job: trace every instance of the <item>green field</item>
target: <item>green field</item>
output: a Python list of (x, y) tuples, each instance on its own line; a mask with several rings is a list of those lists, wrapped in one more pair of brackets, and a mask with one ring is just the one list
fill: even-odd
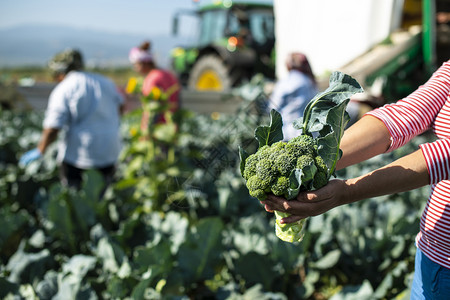
[[(0, 298), (50, 299), (56, 295), (65, 299), (321, 299), (408, 299), (408, 288), (412, 277), (414, 253), (414, 237), (418, 230), (420, 213), (427, 198), (427, 188), (363, 201), (334, 209), (323, 215), (311, 218), (306, 223), (304, 240), (299, 243), (286, 243), (275, 237), (274, 216), (266, 212), (257, 200), (250, 197), (239, 171), (238, 145), (250, 150), (256, 146), (252, 130), (261, 124), (267, 124), (268, 117), (254, 109), (262, 101), (267, 101), (260, 86), (246, 86), (239, 91), (245, 101), (234, 114), (211, 117), (181, 110), (165, 125), (152, 127), (149, 133), (153, 139), (142, 139), (139, 130), (139, 111), (124, 116), (121, 130), (124, 138), (124, 148), (120, 158), (115, 183), (108, 188), (103, 199), (98, 197), (103, 184), (97, 173), (89, 172), (80, 191), (66, 189), (58, 183), (54, 146), (41, 159), (21, 169), (17, 164), (20, 155), (35, 146), (40, 136), (42, 113), (0, 110), (0, 124), (2, 131), (0, 138)], [(347, 178), (369, 171), (412, 151), (429, 138), (425, 135), (417, 138), (409, 145), (338, 173), (338, 177)]]
[[(4, 68), (0, 69), (0, 75), (1, 73), (0, 81), (7, 82), (16, 82), (23, 78), (31, 78), (38, 82), (51, 82), (52, 78), (50, 73), (48, 69), (41, 67), (33, 67), (26, 67)], [(97, 72), (105, 75), (109, 77), (115, 81), (118, 85), (122, 86), (126, 85), (129, 78), (133, 76), (137, 76), (136, 72), (130, 67), (125, 67), (121, 68), (110, 68), (86, 69), (89, 71)]]

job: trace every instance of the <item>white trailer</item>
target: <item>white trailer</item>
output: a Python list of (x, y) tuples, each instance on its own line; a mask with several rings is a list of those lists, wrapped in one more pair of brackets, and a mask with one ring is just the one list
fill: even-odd
[[(330, 72), (338, 70), (353, 76), (360, 82), (367, 92), (365, 95), (386, 93), (393, 97), (401, 96), (417, 86), (417, 82), (428, 76), (440, 62), (436, 62), (436, 5), (448, 0), (313, 0), (274, 0), (276, 44), (276, 75), (278, 80), (287, 74), (284, 61), (288, 53), (294, 51), (302, 52), (306, 55), (317, 78), (324, 84)], [(410, 82), (406, 82), (417, 76), (417, 69), (424, 78)]]

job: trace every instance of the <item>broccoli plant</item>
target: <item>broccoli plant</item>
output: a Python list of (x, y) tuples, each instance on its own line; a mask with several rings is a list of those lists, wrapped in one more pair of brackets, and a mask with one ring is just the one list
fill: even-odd
[[(339, 72), (335, 72), (330, 76), (329, 86), (326, 90), (316, 95), (306, 107), (302, 118), (295, 120), (293, 124), (295, 128), (299, 130), (299, 135), (287, 142), (283, 141), (282, 127), (283, 123), (280, 113), (271, 109), (269, 126), (258, 126), (255, 131), (255, 138), (259, 144), (257, 151), (253, 154), (249, 154), (241, 147), (239, 148), (240, 158), (240, 169), (250, 195), (260, 200), (264, 200), (269, 193), (284, 197), (289, 200), (295, 199), (300, 191), (318, 189), (326, 185), (335, 172), (336, 164), (342, 154), (339, 146), (345, 127), (350, 119), (346, 109), (352, 95), (364, 91), (358, 82), (350, 76)], [(288, 242), (301, 241), (303, 237), (302, 229), (305, 220), (289, 224), (280, 224), (279, 220), (289, 215), (275, 210), (276, 222), (276, 235), (281, 239)]]

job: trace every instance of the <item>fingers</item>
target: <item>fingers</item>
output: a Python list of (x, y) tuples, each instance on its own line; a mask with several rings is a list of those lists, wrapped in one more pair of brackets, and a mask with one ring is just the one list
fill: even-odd
[(305, 218), (299, 216), (293, 215), (289, 215), (291, 216), (280, 219), (280, 223), (283, 224), (293, 223)]
[(266, 199), (265, 200), (260, 202), (264, 205), (265, 210), (269, 212), (272, 212), (276, 210), (285, 212), (287, 207), (289, 206), (287, 202), (289, 201), (284, 198), (273, 195), (268, 195)]
[(265, 200), (260, 202), (264, 205), (265, 210), (269, 212), (277, 211), (290, 214), (291, 216), (283, 219), (282, 223), (291, 223), (309, 217), (319, 215), (341, 204), (340, 198), (342, 198), (341, 191), (344, 188), (342, 180), (332, 180), (324, 187), (318, 190), (299, 193), (296, 199), (290, 200), (270, 194)]
[(264, 207), (267, 212), (274, 212), (274, 211), (268, 204), (264, 204), (262, 201), (261, 203)]
[(265, 200), (260, 202), (264, 205), (264, 207), (267, 212), (271, 212), (278, 211), (286, 213), (293, 214), (293, 217), (288, 217), (288, 223), (294, 222), (309, 216), (306, 212), (309, 210), (302, 207), (308, 204), (295, 200), (296, 199), (290, 200), (286, 200), (285, 198), (279, 197), (273, 195), (269, 195)]
[[(293, 223), (305, 218), (307, 216), (303, 217), (296, 215), (289, 215), (291, 216), (280, 219), (280, 223), (283, 224)], [(269, 203), (267, 203), (267, 201), (261, 201), (261, 204), (264, 205), (265, 211), (273, 213), (276, 209)], [(282, 198), (278, 199), (280, 200), (287, 203), (288, 201)], [(281, 211), (281, 210), (282, 209), (278, 210)]]

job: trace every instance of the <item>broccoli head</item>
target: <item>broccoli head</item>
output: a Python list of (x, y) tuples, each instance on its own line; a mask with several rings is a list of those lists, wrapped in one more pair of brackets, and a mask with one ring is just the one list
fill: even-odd
[(296, 168), (298, 169), (302, 169), (306, 166), (311, 165), (315, 163), (313, 156), (309, 155), (302, 155), (298, 157), (296, 163)]
[(273, 170), (282, 176), (286, 176), (288, 177), (292, 170), (295, 165), (296, 160), (294, 156), (290, 155), (285, 151), (283, 151), (273, 157)]
[[(250, 195), (260, 200), (265, 200), (267, 193), (272, 193), (279, 196), (287, 196), (290, 186), (290, 176), (295, 169), (303, 169), (308, 166), (315, 166), (313, 169), (309, 168), (311, 179), (302, 189), (307, 189), (307, 185), (311, 188), (318, 188), (326, 184), (328, 177), (328, 170), (323, 160), (317, 153), (317, 144), (313, 137), (306, 135), (301, 135), (292, 139), (288, 142), (279, 141), (270, 145), (265, 145), (259, 148), (256, 153), (246, 157), (243, 175)], [(313, 185), (309, 186), (311, 181), (313, 181)]]
[(328, 168), (325, 163), (322, 157), (318, 155), (317, 154), (314, 158), (314, 162), (319, 171), (319, 172), (328, 173)]
[(283, 196), (287, 194), (289, 186), (289, 180), (287, 177), (281, 176), (279, 177), (278, 177), (276, 181), (271, 187), (271, 192), (275, 195), (279, 196)]
[(312, 137), (308, 135), (301, 135), (292, 139), (287, 143), (285, 148), (287, 152), (298, 157), (302, 155), (308, 155), (315, 156), (317, 151), (317, 144), (313, 137)]
[(248, 156), (246, 160), (245, 161), (245, 167), (243, 175), (244, 179), (247, 180), (251, 177), (255, 175), (256, 175), (256, 163), (258, 162), (259, 158), (256, 154), (251, 154), (253, 155)]
[(280, 141), (278, 142), (277, 142), (271, 145), (270, 148), (272, 149), (272, 153), (282, 151), (285, 149), (286, 143), (287, 142)]
[(254, 175), (247, 180), (246, 185), (248, 189), (251, 196), (256, 198), (260, 200), (264, 200), (266, 197), (266, 191), (269, 187), (270, 185), (270, 181), (260, 179), (257, 175)]
[(272, 155), (273, 150), (270, 145), (266, 145), (258, 149), (258, 150), (256, 153), (257, 157), (258, 155), (259, 160), (269, 160), (271, 155)]
[(271, 160), (261, 159), (256, 163), (256, 176), (261, 179), (265, 181), (273, 181), (276, 177), (276, 173), (272, 166), (273, 166), (273, 162)]

